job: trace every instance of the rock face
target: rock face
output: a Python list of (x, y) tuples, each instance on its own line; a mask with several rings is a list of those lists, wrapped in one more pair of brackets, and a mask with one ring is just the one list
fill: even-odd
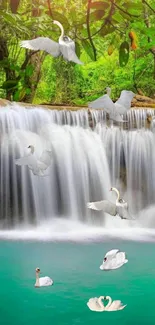
[(141, 107), (144, 108), (154, 108), (155, 110), (155, 99), (153, 99), (149, 97), (142, 95), (135, 94), (137, 95), (133, 98), (132, 103), (132, 107), (137, 108), (135, 107), (139, 108)]
[(7, 105), (11, 103), (7, 100), (5, 99), (1, 99), (0, 97), (0, 106), (3, 107), (7, 106)]

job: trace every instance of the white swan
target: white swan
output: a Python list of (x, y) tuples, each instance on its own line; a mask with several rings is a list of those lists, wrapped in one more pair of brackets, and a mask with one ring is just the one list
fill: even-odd
[(118, 190), (116, 188), (112, 187), (110, 190), (110, 191), (114, 191), (117, 193), (117, 197), (116, 202), (115, 204), (107, 200), (100, 201), (94, 202), (89, 202), (88, 201), (87, 206), (89, 209), (98, 210), (102, 210), (107, 213), (113, 216), (119, 215), (118, 216), (122, 219), (131, 219), (131, 217), (129, 214), (128, 209), (128, 205), (126, 201), (121, 198), (120, 199), (120, 194)]
[(128, 259), (126, 259), (125, 252), (122, 252), (117, 249), (114, 249), (106, 253), (105, 257), (104, 257), (102, 265), (100, 267), (101, 270), (108, 270), (117, 269), (119, 268), (128, 262)]
[[(113, 301), (112, 303), (112, 300), (110, 296), (100, 296), (99, 298), (95, 297), (96, 298), (90, 298), (88, 302), (87, 303), (88, 308), (93, 311), (99, 312), (108, 311), (115, 311), (124, 309), (127, 305), (122, 305), (121, 301), (119, 300)], [(109, 300), (109, 304), (108, 302), (107, 306), (104, 306), (103, 301), (104, 300)]]
[(106, 90), (107, 90), (107, 94), (100, 97), (94, 101), (90, 103), (89, 103), (88, 107), (94, 109), (104, 109), (107, 114), (108, 112), (110, 119), (120, 122), (125, 122), (122, 117), (121, 115), (125, 114), (131, 107), (131, 102), (133, 98), (135, 95), (132, 91), (124, 90), (122, 91), (120, 96), (118, 100), (114, 103), (113, 102), (110, 97), (109, 98), (111, 92), (111, 88), (107, 87)]
[(35, 50), (42, 50), (46, 52), (55, 57), (61, 56), (62, 55), (65, 60), (74, 62), (75, 63), (79, 64), (83, 64), (78, 58), (75, 52), (75, 42), (69, 38), (70, 37), (64, 35), (64, 29), (61, 23), (57, 21), (54, 20), (53, 23), (57, 25), (58, 25), (61, 30), (61, 34), (59, 38), (59, 42), (58, 43), (52, 40), (47, 37), (39, 37), (35, 39), (31, 40), (29, 40), (21, 41), (20, 46), (28, 49)]
[(105, 311), (115, 311), (124, 309), (127, 305), (128, 304), (124, 305), (122, 304), (120, 300), (118, 300), (112, 301), (112, 300), (110, 296), (106, 296), (105, 295), (104, 300), (109, 300), (109, 303), (104, 308)]
[(102, 299), (104, 299), (104, 296), (100, 296), (99, 298), (95, 297), (96, 298), (90, 298), (88, 302), (87, 303), (88, 308), (93, 311), (101, 312), (105, 310), (105, 308), (102, 302)]
[(35, 154), (35, 149), (33, 145), (29, 145), (28, 148), (29, 150), (30, 148), (30, 152), (28, 155), (15, 160), (15, 164), (21, 166), (25, 166), (26, 164), (31, 171), (32, 169), (32, 171), (34, 175), (43, 176), (48, 176), (46, 175), (45, 174), (45, 170), (50, 166), (52, 158), (52, 152), (50, 151), (43, 151), (42, 154), (38, 160)]
[(37, 267), (36, 270), (36, 278), (35, 287), (47, 286), (51, 286), (53, 284), (53, 280), (51, 278), (47, 276), (39, 278), (40, 268)]

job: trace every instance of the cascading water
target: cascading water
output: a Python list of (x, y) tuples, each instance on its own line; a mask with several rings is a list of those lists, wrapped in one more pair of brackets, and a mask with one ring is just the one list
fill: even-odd
[[(44, 237), (47, 230), (50, 237), (54, 238), (53, 234), (49, 233), (49, 226), (45, 229), (43, 225), (55, 222), (62, 227), (65, 233), (65, 221), (75, 229), (78, 222), (93, 226), (93, 232), (98, 233), (104, 229), (112, 229), (116, 226), (122, 228), (137, 226), (138, 221), (134, 222), (123, 221), (117, 217), (104, 216), (102, 212), (97, 212), (87, 209), (86, 205), (88, 201), (98, 201), (104, 199), (115, 201), (115, 195), (110, 195), (109, 190), (112, 185), (119, 188), (124, 198), (128, 201), (131, 212), (138, 218), (139, 212), (143, 209), (148, 209), (155, 201), (155, 178), (154, 174), (155, 158), (154, 150), (155, 138), (152, 132), (144, 129), (146, 113), (139, 110), (128, 112), (127, 117), (131, 128), (135, 128), (135, 121), (140, 130), (126, 131), (120, 128), (112, 126), (108, 129), (105, 125), (105, 114), (98, 111), (92, 113), (96, 128), (92, 131), (89, 127), (88, 112), (84, 110), (71, 112), (65, 110), (59, 111), (40, 108), (26, 108), (14, 104), (0, 109), (1, 143), (0, 210), (1, 229), (30, 225), (34, 227), (39, 226), (44, 230)], [(23, 155), (25, 148), (31, 144), (35, 146), (38, 158), (44, 148), (45, 143), (53, 150), (53, 159), (47, 177), (37, 177), (26, 167), (15, 166), (15, 159)], [(88, 228), (80, 228), (80, 233), (88, 233)], [(0, 236), (6, 236), (6, 231), (2, 230)], [(58, 229), (54, 227), (52, 232), (56, 233)], [(21, 238), (25, 238), (25, 233), (22, 232)], [(152, 110), (147, 111), (153, 115)], [(145, 226), (150, 226), (145, 221)], [(28, 238), (30, 233), (26, 231)], [(35, 237), (34, 231), (32, 237)], [(150, 223), (152, 228), (152, 220)]]

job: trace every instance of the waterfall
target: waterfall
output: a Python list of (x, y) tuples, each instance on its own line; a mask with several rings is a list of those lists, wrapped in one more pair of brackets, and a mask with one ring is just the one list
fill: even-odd
[[(109, 128), (105, 125), (106, 117), (103, 111), (91, 111), (95, 129), (90, 129), (87, 110), (72, 111), (62, 110), (52, 110), (36, 107), (25, 108), (14, 103), (11, 105), (0, 109), (1, 144), (0, 199), (0, 229), (10, 229), (31, 225), (35, 227), (47, 222), (66, 220), (74, 223), (78, 222), (96, 227), (115, 227), (114, 217), (106, 216), (102, 213), (89, 210), (86, 205), (88, 201), (98, 201), (104, 199), (115, 201), (115, 194), (111, 195), (109, 190), (112, 185), (120, 189), (121, 194), (128, 202), (132, 213), (138, 217), (140, 212), (151, 207), (155, 201), (155, 175), (154, 171), (155, 161), (155, 135), (149, 130), (145, 129), (146, 114), (154, 114), (153, 110), (131, 110), (126, 117), (132, 130), (127, 131), (119, 127), (115, 127), (112, 122)], [(42, 153), (45, 141), (52, 148), (53, 156), (52, 163), (49, 169), (47, 177), (36, 177), (26, 166), (22, 167), (15, 165), (15, 159), (23, 155), (25, 148), (31, 144), (35, 146), (38, 156)], [(130, 222), (124, 224), (120, 218), (117, 222), (117, 227), (133, 227)], [(150, 226), (144, 221), (145, 226)]]
[[(100, 136), (87, 128), (79, 127), (80, 123), (85, 126), (86, 118), (85, 111), (81, 119), (81, 112), (70, 112), (71, 119), (65, 120), (72, 123), (75, 122), (75, 126), (65, 125), (60, 125), (60, 121), (57, 120), (59, 125), (55, 124), (55, 112), (41, 109), (26, 109), (16, 106), (1, 109), (0, 114), (0, 118), (2, 130), (1, 147), (1, 171), (0, 182), (1, 186), (0, 197), (0, 215), (1, 225), (5, 227), (9, 227), (23, 222), (27, 224), (32, 223), (37, 224), (50, 218), (64, 216), (73, 220), (90, 221), (90, 212), (85, 205), (89, 200), (106, 198), (110, 185), (110, 179), (108, 165), (104, 148)], [(40, 150), (39, 155), (43, 147), (41, 135), (46, 137), (53, 150), (53, 161), (49, 173), (49, 177), (40, 177), (34, 176), (28, 168), (15, 165), (15, 159), (24, 153), (24, 149), (31, 144)], [(41, 130), (42, 134), (35, 135), (31, 132), (37, 132)], [(61, 112), (63, 118), (66, 112)]]
[(100, 136), (104, 146), (109, 165), (111, 177), (112, 185), (119, 188), (128, 202), (131, 208), (133, 213), (140, 211), (146, 207), (155, 203), (155, 175), (154, 171), (155, 161), (155, 153), (154, 149), (155, 145), (155, 135), (151, 131), (143, 129), (131, 131), (125, 131), (115, 127), (111, 128), (107, 128), (102, 126), (98, 124), (95, 130)]

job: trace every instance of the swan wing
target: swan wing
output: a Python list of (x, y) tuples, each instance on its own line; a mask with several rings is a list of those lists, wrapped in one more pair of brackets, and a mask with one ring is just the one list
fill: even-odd
[(114, 258), (109, 259), (103, 263), (103, 269), (106, 270), (112, 270), (120, 268), (125, 262), (121, 262), (121, 263), (117, 261), (117, 260), (114, 256)]
[(115, 104), (117, 108), (117, 112), (119, 112), (121, 114), (127, 113), (125, 112), (131, 108), (131, 102), (133, 98), (135, 95), (132, 91), (124, 90), (121, 93), (120, 97), (115, 103)]
[(46, 151), (48, 150), (44, 151), (43, 152), (39, 160), (40, 160), (40, 162), (47, 166), (49, 166), (51, 164), (52, 156), (52, 151)]
[(114, 249), (109, 251), (108, 251), (105, 256), (105, 257), (109, 258), (107, 257), (112, 257), (116, 256), (116, 254), (120, 251), (118, 249)]
[(45, 177), (50, 175), (46, 174), (45, 173), (44, 171), (45, 169), (46, 168), (42, 169), (44, 168), (40, 169), (38, 166), (35, 168), (30, 168), (28, 165), (29, 169), (31, 169), (34, 175), (36, 176)]
[(127, 122), (123, 120), (122, 116), (118, 113), (117, 112), (116, 110), (114, 113), (110, 114), (110, 119), (111, 119), (117, 122)]
[(98, 298), (96, 297), (92, 298), (91, 297), (87, 303), (88, 308), (93, 311), (100, 311), (101, 309), (100, 305), (98, 303)]
[(126, 260), (125, 252), (118, 252), (116, 255), (116, 256), (113, 261), (113, 266), (116, 268), (118, 268), (122, 266), (128, 262), (127, 258)]
[(121, 309), (123, 309), (126, 305), (124, 307), (120, 300), (116, 300), (114, 301), (113, 301), (107, 310), (108, 311), (115, 311)]
[(71, 61), (78, 64), (82, 65), (83, 63), (80, 61), (75, 52), (75, 45), (74, 41), (70, 40), (71, 41), (66, 42), (65, 41), (63, 45), (61, 42), (60, 46), (60, 50), (64, 58), (65, 59), (69, 61)]
[(134, 218), (132, 218), (128, 210), (128, 205), (126, 202), (122, 204), (118, 204), (118, 206), (116, 203), (116, 208), (117, 212), (122, 219), (134, 220)]
[(104, 201), (91, 202), (87, 203), (87, 206), (89, 209), (98, 210), (98, 211), (103, 210), (104, 212), (109, 214), (115, 216), (117, 212), (116, 211), (116, 205), (113, 203), (107, 200), (102, 200)]
[(25, 156), (15, 160), (15, 164), (20, 166), (24, 166), (28, 165), (29, 167), (29, 165), (33, 167), (34, 166), (36, 166), (36, 158), (32, 155), (27, 155), (29, 156)]
[(40, 286), (49, 286), (53, 284), (53, 281), (50, 277), (47, 276), (39, 278), (39, 282)]
[(100, 97), (94, 101), (89, 103), (88, 107), (90, 108), (97, 109), (104, 109), (105, 111), (106, 112), (110, 114), (114, 114), (115, 108), (115, 106), (113, 102), (110, 97), (106, 94), (107, 95), (104, 95)]
[(119, 264), (124, 263), (125, 259), (126, 259), (125, 252), (118, 252), (116, 255), (116, 259), (118, 263)]
[(56, 42), (52, 40), (47, 37), (38, 37), (38, 38), (31, 40), (27, 40), (21, 41), (20, 46), (24, 48), (26, 48), (32, 50), (42, 50), (50, 54), (55, 57), (58, 57), (61, 53), (59, 43)]

